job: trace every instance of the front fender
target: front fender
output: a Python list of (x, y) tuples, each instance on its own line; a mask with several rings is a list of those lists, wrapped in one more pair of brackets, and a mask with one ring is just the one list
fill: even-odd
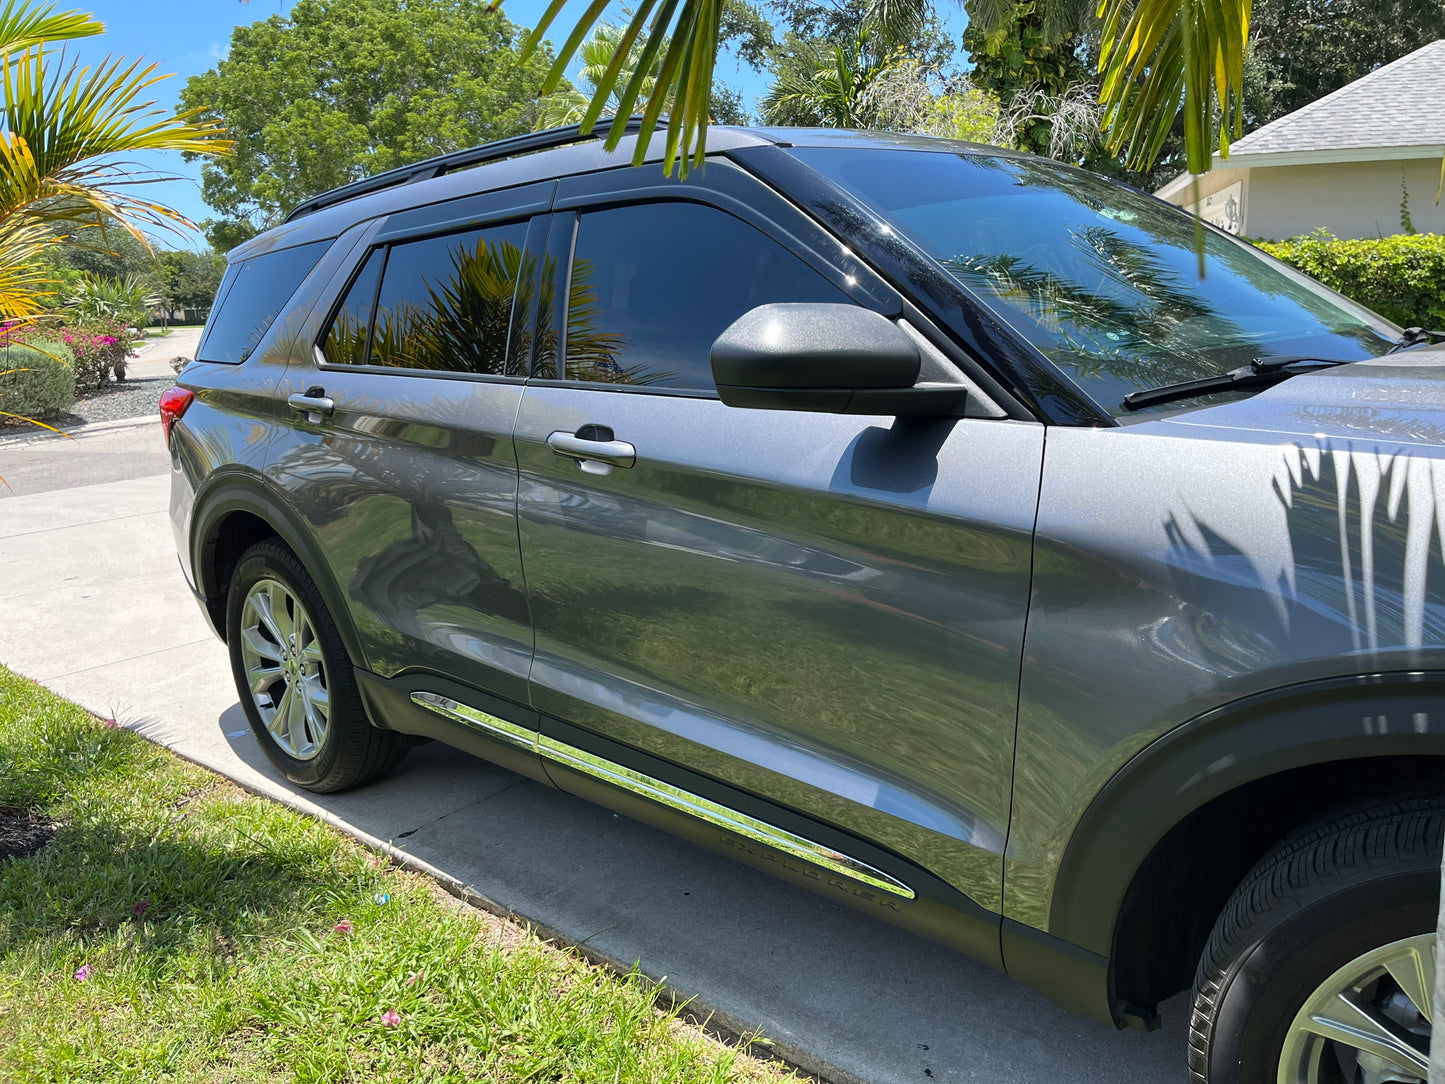
[(1055, 879), (1049, 916), (1050, 935), (1105, 957), (1110, 954), (1121, 905), (1134, 876), (1155, 846), (1178, 824), (1211, 801), (1245, 784), (1297, 768), (1365, 758), (1420, 755), (1445, 757), (1445, 672), (1432, 671), (1368, 674), (1283, 687), (1216, 708), (1169, 732), (1136, 754), (1095, 797), (1071, 835)]

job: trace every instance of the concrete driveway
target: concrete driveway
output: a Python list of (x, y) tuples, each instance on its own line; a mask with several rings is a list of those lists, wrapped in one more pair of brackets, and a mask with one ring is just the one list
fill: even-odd
[(1152, 1035), (1114, 1031), (1077, 1019), (982, 965), (706, 851), (438, 744), (417, 748), (390, 778), (344, 795), (312, 796), (297, 792), (272, 771), (245, 723), (230, 679), (226, 655), (190, 597), (177, 566), (166, 509), (170, 467), (157, 421), (77, 430), (75, 439), (0, 437), (0, 472), (14, 489), (0, 497), (0, 662), (254, 789), (402, 849), (515, 913), (624, 967), (634, 962), (734, 1027), (759, 1028), (785, 1057), (837, 1083), (951, 1081), (1166, 1084), (1184, 1081), (1188, 1005), (1183, 994), (1164, 1006), (1165, 1029)]

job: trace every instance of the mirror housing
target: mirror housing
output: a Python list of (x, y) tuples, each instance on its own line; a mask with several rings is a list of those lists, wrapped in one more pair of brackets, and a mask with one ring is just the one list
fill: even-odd
[(923, 362), (918, 345), (887, 317), (855, 305), (835, 303), (778, 303), (756, 307), (731, 324), (712, 345), (710, 357), (714, 379), (722, 401), (728, 406), (847, 414), (939, 417), (960, 412), (967, 389), (953, 384), (917, 384)]

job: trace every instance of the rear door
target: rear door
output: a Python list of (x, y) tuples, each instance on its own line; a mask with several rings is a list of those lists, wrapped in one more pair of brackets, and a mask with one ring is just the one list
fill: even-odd
[(980, 416), (924, 422), (726, 408), (716, 397), (707, 354), (712, 341), (734, 318), (768, 302), (849, 302), (898, 316), (903, 301), (847, 251), (760, 184), (723, 162), (710, 161), (704, 180), (668, 185), (639, 170), (628, 193), (616, 175), (560, 182), (550, 249), (566, 278), (556, 286), (558, 343), (542, 347), (517, 418), (520, 530), (536, 644), (530, 691), (545, 733), (584, 747), (590, 735), (705, 774), (730, 786), (870, 838), (932, 869), (984, 906), (997, 911), (1010, 788), (1017, 687), (1043, 436), (1038, 425)]
[(533, 212), (545, 210), (555, 186), (549, 183), (394, 215), (373, 227), (318, 327), (308, 364), (291, 367), (280, 395), (292, 400), (294, 423), (271, 457), (267, 473), (314, 533), (358, 631), (367, 668), (387, 678), (409, 669), (440, 673), (523, 704), (533, 638), (521, 570), (515, 511), (517, 472), (511, 432), (522, 394), (526, 316), (512, 328), (519, 280), (532, 281), (535, 266), (526, 253)]

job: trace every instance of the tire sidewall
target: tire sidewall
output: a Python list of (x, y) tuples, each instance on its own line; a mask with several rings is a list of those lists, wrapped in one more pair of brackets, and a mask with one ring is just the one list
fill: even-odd
[(1225, 978), (1212, 1030), (1208, 1078), (1212, 1084), (1275, 1084), (1287, 1030), (1307, 998), (1337, 970), (1366, 953), (1400, 939), (1434, 931), (1437, 919), (1438, 868), (1409, 870), (1347, 887), (1290, 913), (1271, 925), (1236, 959)]
[[(242, 709), (265, 755), (289, 781), (304, 787), (313, 787), (329, 777), (341, 752), (341, 725), (336, 713), (346, 710), (346, 690), (352, 680), (349, 660), (345, 655), (318, 591), (293, 556), (278, 546), (262, 543), (243, 555), (230, 580), (226, 612), (226, 636), (232, 671)], [(258, 581), (269, 578), (279, 581), (304, 604), (316, 633), (326, 671), (328, 691), (331, 695), (331, 709), (325, 736), (315, 757), (302, 761), (286, 753), (276, 742), (261, 718), (247, 684), (241, 652), (240, 619), (246, 595)]]

